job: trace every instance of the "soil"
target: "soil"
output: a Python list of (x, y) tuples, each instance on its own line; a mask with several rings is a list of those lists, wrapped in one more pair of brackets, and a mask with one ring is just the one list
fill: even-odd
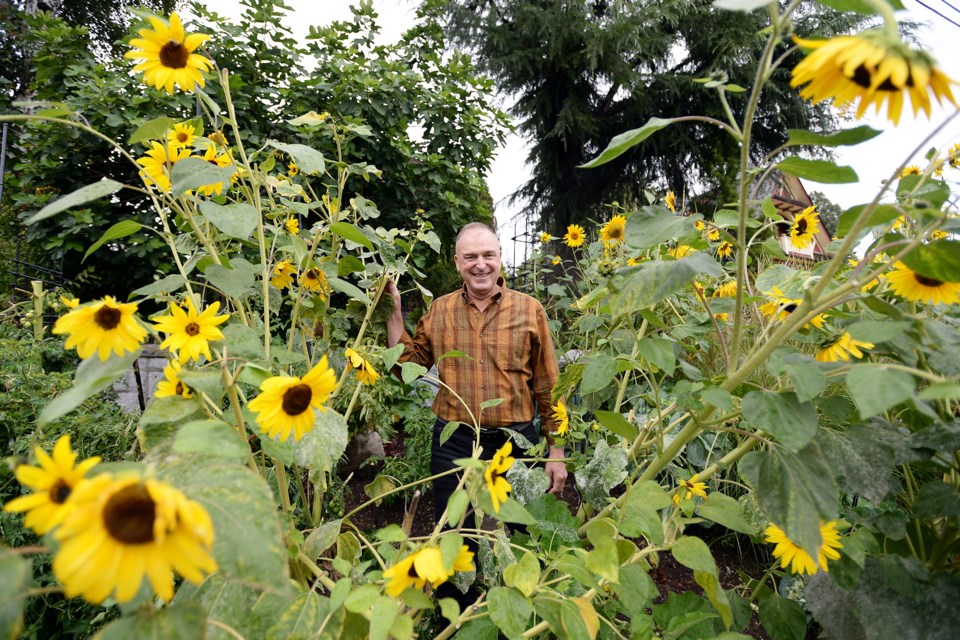
[[(760, 559), (752, 557), (749, 542), (747, 548), (738, 548), (736, 538), (730, 538), (711, 546), (718, 568), (721, 585), (728, 590), (742, 585), (741, 573), (757, 579), (764, 574), (766, 558)], [(668, 552), (659, 554), (659, 563), (650, 573), (660, 592), (660, 597), (653, 602), (658, 603), (665, 601), (669, 593), (684, 593), (690, 591), (702, 595), (703, 591), (694, 579), (692, 570), (680, 564)], [(351, 518), (360, 530), (373, 530), (392, 524), (401, 524), (411, 505), (409, 500), (385, 503), (376, 508), (365, 509)], [(432, 490), (426, 489), (417, 501), (416, 510), (412, 517), (411, 536), (428, 536), (434, 527)], [(372, 480), (376, 470), (367, 465), (347, 482), (345, 493), (345, 506), (347, 512), (368, 500), (363, 487)], [(580, 498), (575, 486), (574, 473), (568, 476), (561, 499), (567, 502), (571, 512), (575, 514), (580, 505)], [(758, 640), (769, 640), (755, 613), (751, 623), (742, 633)], [(403, 456), (402, 442), (392, 441), (385, 444), (386, 456)], [(695, 528), (689, 528), (686, 533), (696, 535)], [(703, 537), (709, 543), (711, 539)]]

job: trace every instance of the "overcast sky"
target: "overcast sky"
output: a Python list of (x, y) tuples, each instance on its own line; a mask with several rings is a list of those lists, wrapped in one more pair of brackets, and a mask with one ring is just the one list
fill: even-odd
[[(858, 146), (840, 149), (839, 163), (854, 166), (861, 180), (854, 185), (826, 185), (806, 182), (808, 191), (820, 191), (845, 208), (868, 201), (875, 195), (881, 184), (927, 135), (946, 119), (953, 109), (945, 110), (935, 105), (930, 120), (922, 115), (915, 120), (909, 105), (905, 105), (899, 127), (895, 128), (883, 118), (868, 117), (862, 122), (884, 131), (882, 135)], [(522, 246), (512, 246), (511, 239), (524, 231), (522, 220), (518, 220), (521, 206), (507, 206), (506, 199), (525, 182), (529, 173), (525, 165), (527, 150), (525, 142), (516, 136), (509, 136), (505, 146), (499, 151), (487, 179), (495, 203), (506, 262), (513, 263), (522, 259)], [(908, 10), (897, 15), (930, 25), (921, 34), (925, 47), (934, 54), (943, 70), (952, 78), (960, 80), (960, 55), (960, 0), (924, 0), (925, 8), (915, 0), (902, 0)], [(296, 38), (306, 36), (309, 26), (350, 19), (351, 0), (284, 0), (292, 10), (286, 22)], [(374, 7), (380, 17), (381, 38), (386, 42), (396, 41), (415, 20), (415, 0), (373, 0)], [(960, 118), (955, 118), (931, 143), (943, 149), (960, 141)], [(223, 15), (234, 19), (242, 13), (242, 7), (233, 0), (206, 0), (206, 6)], [(923, 155), (929, 147), (925, 147), (911, 159), (912, 163), (923, 164)], [(960, 90), (955, 90), (956, 98), (960, 101)], [(957, 179), (956, 170), (950, 178)]]

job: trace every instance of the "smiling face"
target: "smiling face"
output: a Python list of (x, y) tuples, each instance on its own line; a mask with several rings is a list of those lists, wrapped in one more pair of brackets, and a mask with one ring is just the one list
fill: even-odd
[(499, 242), (494, 233), (485, 228), (471, 229), (462, 235), (457, 245), (457, 251), (455, 255), (455, 263), (467, 289), (468, 295), (472, 298), (480, 300), (490, 297), (497, 292), (497, 280), (500, 274), (501, 252)]

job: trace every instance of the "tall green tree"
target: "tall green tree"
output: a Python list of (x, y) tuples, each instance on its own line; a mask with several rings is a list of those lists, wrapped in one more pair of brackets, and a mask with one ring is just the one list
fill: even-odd
[[(513, 99), (512, 112), (522, 133), (531, 141), (531, 179), (514, 195), (530, 201), (529, 211), (548, 230), (560, 234), (566, 225), (599, 213), (600, 202), (637, 202), (645, 189), (674, 190), (679, 197), (710, 192), (720, 202), (730, 193), (739, 151), (737, 143), (719, 128), (698, 122), (671, 127), (668, 134), (657, 135), (614, 161), (591, 171), (576, 168), (599, 153), (619, 133), (642, 126), (650, 117), (671, 118), (696, 114), (727, 120), (715, 91), (694, 80), (708, 78), (747, 88), (753, 84), (765, 15), (761, 10), (748, 14), (715, 9), (711, 0), (662, 0), (656, 3), (613, 0), (428, 0), (421, 7), (422, 14), (441, 23), (453, 44), (471, 51), (478, 66), (493, 77), (499, 89)], [(812, 106), (789, 88), (789, 72), (779, 71), (764, 93), (755, 121), (756, 154), (763, 155), (785, 142), (787, 128), (828, 128), (836, 122), (826, 109)], [(848, 17), (819, 7), (801, 16), (796, 26), (797, 33), (834, 32), (846, 25)], [(736, 115), (744, 102), (735, 85), (728, 93), (731, 108)], [(788, 43), (781, 46), (778, 54), (787, 53)]]

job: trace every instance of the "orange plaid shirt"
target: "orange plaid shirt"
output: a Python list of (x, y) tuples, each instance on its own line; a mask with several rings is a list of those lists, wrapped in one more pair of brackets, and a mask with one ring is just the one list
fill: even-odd
[[(465, 288), (436, 299), (420, 320), (413, 338), (404, 330), (399, 341), (406, 347), (398, 362), (412, 361), (428, 368), (436, 363), (441, 381), (459, 394), (483, 427), (501, 427), (534, 419), (534, 401), (539, 409), (544, 434), (555, 431), (558, 425), (552, 417), (551, 392), (559, 376), (558, 364), (544, 309), (536, 298), (508, 289), (501, 277), (498, 281), (500, 291), (482, 312), (468, 300)], [(469, 412), (452, 392), (442, 386), (432, 406), (437, 416), (448, 421), (454, 420), (472, 424)], [(504, 399), (498, 406), (479, 411), (481, 403), (498, 398)], [(442, 357), (454, 349), (467, 355)]]

